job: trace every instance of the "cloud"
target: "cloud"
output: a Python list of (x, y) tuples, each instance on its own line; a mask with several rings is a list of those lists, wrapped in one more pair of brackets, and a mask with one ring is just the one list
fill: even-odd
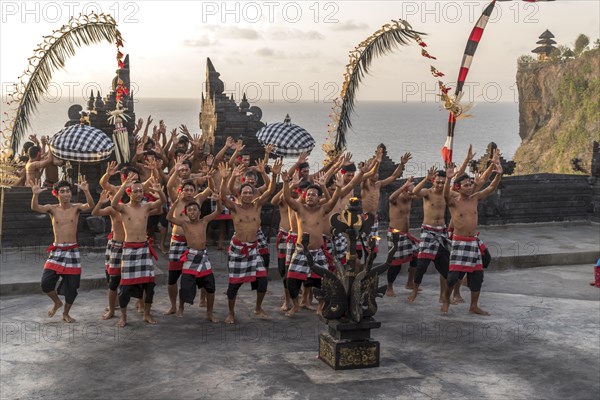
[(364, 23), (357, 23), (353, 20), (349, 20), (347, 21), (332, 25), (332, 30), (337, 31), (343, 31), (362, 30), (368, 28), (368, 25)]
[(260, 56), (267, 57), (271, 57), (275, 55), (275, 53), (273, 49), (269, 48), (261, 48), (257, 50), (257, 54)]
[(267, 35), (269, 39), (276, 40), (287, 40), (291, 39), (308, 40), (324, 40), (325, 36), (319, 32), (313, 30), (309, 31), (304, 31), (299, 29), (293, 28), (280, 28), (268, 31)]
[(214, 32), (215, 36), (219, 38), (239, 39), (252, 40), (261, 39), (261, 34), (257, 31), (251, 28), (241, 28), (237, 26), (229, 26), (213, 25), (209, 25), (203, 29), (208, 29)]
[(206, 47), (215, 45), (218, 42), (208, 37), (201, 37), (203, 38), (195, 39), (187, 39), (183, 41), (184, 46), (189, 47)]

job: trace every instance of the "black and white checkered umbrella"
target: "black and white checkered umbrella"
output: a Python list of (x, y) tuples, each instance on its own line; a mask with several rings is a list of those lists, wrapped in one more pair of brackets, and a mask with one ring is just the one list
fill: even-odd
[(93, 163), (103, 161), (110, 157), (114, 148), (114, 143), (104, 132), (96, 128), (84, 125), (74, 125), (64, 128), (53, 136), (50, 140), (49, 145), (53, 155), (60, 159), (68, 161), (87, 163)]
[[(257, 139), (264, 145), (272, 144), (277, 148), (274, 151), (275, 155), (284, 157), (291, 156), (297, 156), (303, 152), (309, 152), (315, 147), (315, 141), (311, 135), (303, 128), (289, 122), (277, 123), (269, 124), (256, 133)], [(286, 121), (289, 121), (289, 117), (286, 117)]]

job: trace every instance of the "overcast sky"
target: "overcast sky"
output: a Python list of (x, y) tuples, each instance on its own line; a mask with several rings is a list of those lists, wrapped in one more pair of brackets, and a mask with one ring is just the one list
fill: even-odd
[[(469, 33), (487, 2), (469, 1), (407, 1), (209, 2), (175, 1), (39, 2), (1, 1), (0, 59), (2, 91), (21, 74), (36, 45), (47, 35), (67, 21), (70, 15), (97, 10), (115, 15), (125, 41), (124, 52), (130, 54), (132, 79), (138, 97), (200, 98), (205, 74), (206, 57), (210, 57), (226, 84), (226, 90), (239, 96), (245, 87), (252, 101), (267, 101), (275, 99), (324, 100), (338, 95), (350, 50), (391, 19), (403, 18), (412, 24), (414, 29), (429, 34), (424, 38), (437, 62), (421, 57), (417, 45), (400, 48), (390, 55), (374, 61), (371, 75), (364, 82), (358, 95), (359, 100), (417, 101), (434, 100), (436, 81), (428, 71), (432, 64), (447, 75), (443, 79), (450, 83), (455, 80)], [(593, 0), (559, 0), (533, 4), (520, 1), (499, 2), (486, 30), (471, 69), (465, 94), (471, 98), (482, 95), (488, 100), (514, 101), (516, 94), (515, 87), (516, 59), (536, 47), (537, 38), (547, 28), (553, 32), (558, 43), (572, 46), (578, 34), (585, 33), (594, 42), (600, 35), (600, 2)], [(107, 43), (77, 50), (77, 54), (68, 60), (65, 71), (55, 73), (53, 90), (65, 96), (71, 92), (81, 99), (83, 89), (100, 86), (105, 95), (116, 68), (115, 47)]]

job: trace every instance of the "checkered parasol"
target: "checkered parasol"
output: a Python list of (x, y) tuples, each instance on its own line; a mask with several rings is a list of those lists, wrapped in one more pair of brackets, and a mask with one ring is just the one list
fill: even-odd
[(114, 144), (110, 138), (101, 130), (85, 125), (73, 125), (62, 129), (51, 138), (49, 145), (52, 151), (53, 155), (60, 159), (68, 161), (87, 163), (93, 163), (103, 161), (110, 157), (114, 148)]
[(256, 133), (257, 138), (262, 145), (272, 144), (277, 148), (272, 152), (277, 156), (281, 156), (285, 157), (292, 156), (296, 156), (304, 152), (309, 152), (315, 147), (315, 141), (311, 135), (303, 128), (289, 122), (289, 117), (286, 117), (286, 122), (269, 124)]

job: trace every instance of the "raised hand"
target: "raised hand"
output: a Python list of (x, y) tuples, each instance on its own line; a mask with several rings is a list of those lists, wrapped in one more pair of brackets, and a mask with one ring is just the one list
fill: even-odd
[(431, 167), (430, 167), (428, 171), (427, 172), (427, 179), (430, 180), (434, 178), (437, 172), (437, 169), (435, 165)]
[(104, 203), (104, 202), (108, 201), (109, 197), (109, 192), (106, 190), (102, 190), (102, 191), (99, 198), (99, 203)]
[(177, 142), (177, 129), (175, 128), (173, 129), (172, 129), (170, 133), (171, 133), (171, 137), (173, 142), (176, 144)]
[(265, 152), (266, 154), (270, 154), (275, 150), (275, 146), (272, 144), (267, 144), (265, 147)]
[(38, 195), (42, 192), (48, 189), (46, 188), (41, 188), (40, 185), (40, 180), (38, 179), (36, 179), (33, 183), (31, 187), (33, 196), (34, 195)]
[(144, 122), (142, 118), (140, 118), (139, 120), (138, 118), (137, 124), (135, 126), (134, 131), (134, 135), (135, 135), (142, 129)]
[(492, 158), (492, 162), (497, 166), (500, 164), (500, 160), (501, 154), (500, 150), (497, 147), (493, 152)]
[[(279, 159), (276, 159), (272, 168), (271, 168), (273, 175), (277, 175), (281, 174), (282, 166), (283, 166), (283, 162), (281, 158), (277, 158)], [(264, 164), (263, 166), (263, 171), (264, 169)]]
[(182, 124), (179, 128), (181, 132), (187, 136), (191, 134), (190, 133), (186, 125)]
[(112, 176), (118, 173), (117, 166), (117, 162), (115, 161), (110, 161), (107, 165), (106, 174), (109, 174), (107, 175)]
[(242, 165), (237, 165), (233, 171), (233, 176), (237, 178), (238, 177), (242, 176), (244, 174), (246, 167)]
[(129, 172), (129, 173), (124, 183), (123, 184), (126, 188), (130, 188), (133, 184), (135, 182), (136, 178), (135, 174), (133, 172)]
[(256, 164), (255, 170), (262, 174), (263, 173), (265, 172), (265, 164), (263, 160), (259, 159), (255, 161), (255, 166)]
[(143, 143), (139, 143), (136, 148), (136, 156), (141, 156), (144, 152), (144, 143), (142, 142)]
[(225, 146), (229, 147), (230, 148), (234, 148), (235, 144), (235, 142), (233, 138), (231, 137), (227, 137), (226, 139)]
[(406, 152), (401, 158), (401, 164), (406, 165), (412, 158), (412, 156), (410, 152)]
[(76, 185), (84, 192), (89, 191), (89, 186), (86, 179), (84, 175), (82, 175), (81, 178), (80, 183)]
[(455, 167), (453, 163), (449, 165), (448, 165), (446, 169), (446, 175), (447, 179), (452, 179), (455, 175)]
[(241, 152), (245, 147), (245, 146), (242, 139), (238, 139), (235, 144), (235, 150), (238, 150), (236, 151)]
[(214, 160), (214, 156), (211, 154), (209, 154), (206, 159), (206, 164), (210, 167), (214, 166), (213, 165)]
[(228, 163), (224, 162), (221, 162), (219, 165), (219, 171), (222, 178), (229, 178), (231, 175), (232, 171), (229, 167)]
[(42, 135), (41, 140), (42, 145), (47, 145), (49, 140), (49, 137), (47, 136), (43, 136)]
[(297, 164), (301, 164), (307, 162), (308, 158), (308, 152), (301, 152), (299, 156), (297, 162)]
[(33, 134), (28, 137), (30, 141), (36, 144), (37, 145), (39, 145), (39, 141), (36, 134)]
[(470, 161), (473, 159), (476, 154), (472, 149), (472, 144), (470, 144), (468, 150), (467, 156), (467, 160)]

